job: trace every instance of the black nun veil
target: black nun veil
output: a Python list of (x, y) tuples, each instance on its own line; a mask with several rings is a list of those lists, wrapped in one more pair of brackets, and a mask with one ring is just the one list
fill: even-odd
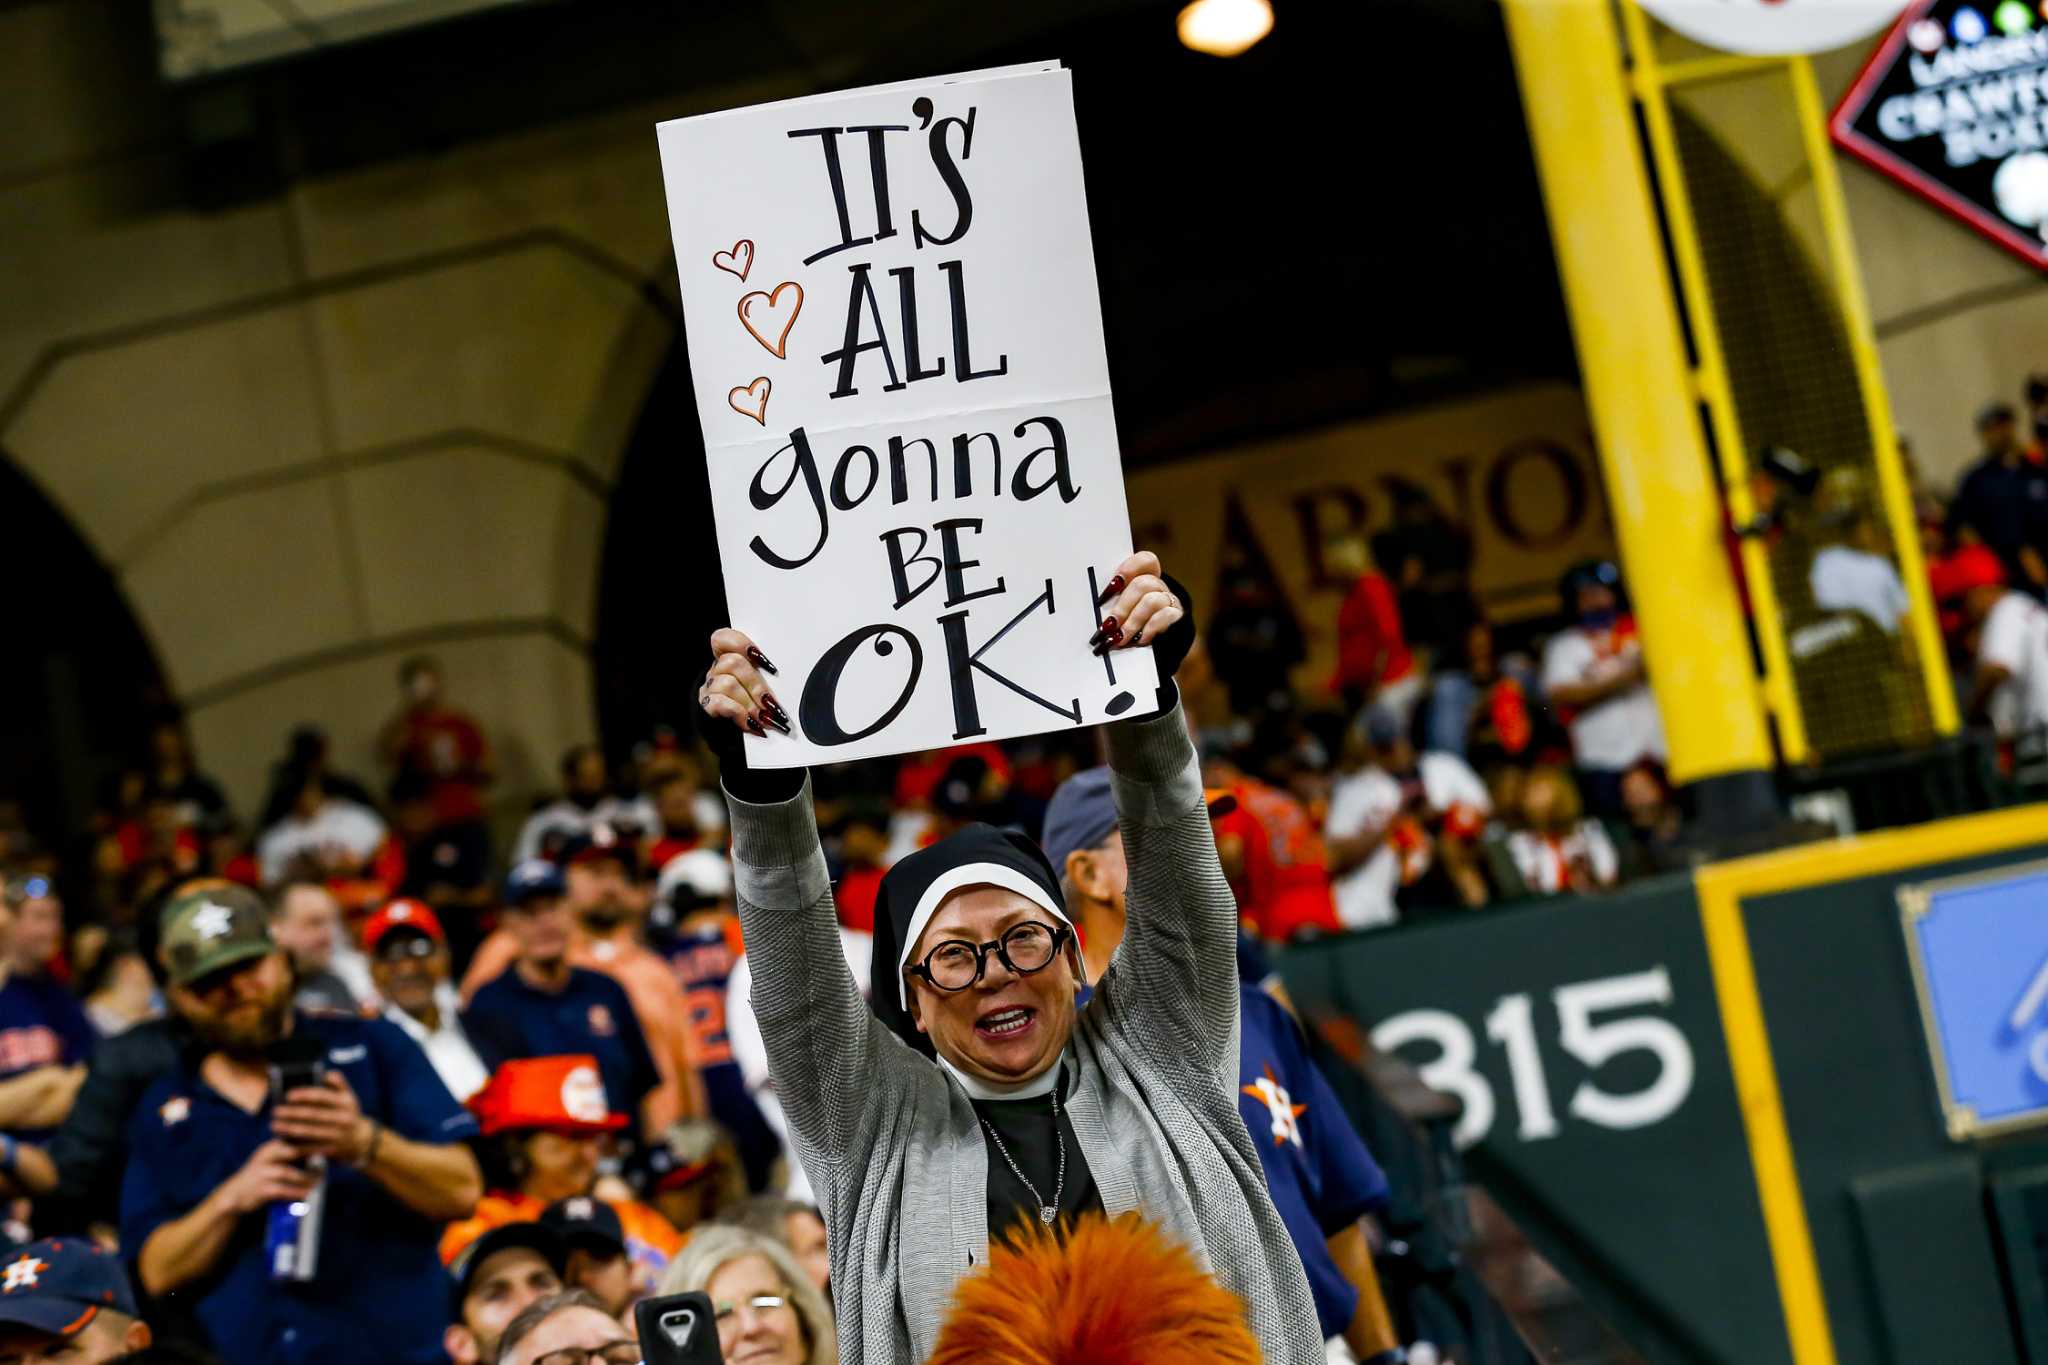
[(937, 1059), (929, 1037), (918, 1029), (906, 1006), (905, 956), (944, 896), (961, 887), (990, 884), (1010, 889), (1040, 905), (1062, 924), (1069, 924), (1053, 868), (1042, 849), (1027, 836), (978, 823), (966, 827), (938, 843), (902, 858), (882, 878), (876, 901), (871, 976), (871, 1007), (888, 1029), (927, 1059)]

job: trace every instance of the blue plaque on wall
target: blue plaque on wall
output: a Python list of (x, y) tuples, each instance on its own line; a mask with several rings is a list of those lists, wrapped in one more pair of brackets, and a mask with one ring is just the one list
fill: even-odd
[(1983, 874), (1900, 887), (1898, 893), (1907, 948), (1949, 1136), (1961, 1142), (2048, 1122), (2048, 863), (2036, 863)]

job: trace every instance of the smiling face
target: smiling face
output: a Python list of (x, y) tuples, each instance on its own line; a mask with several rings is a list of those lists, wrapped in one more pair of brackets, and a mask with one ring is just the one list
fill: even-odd
[[(999, 1084), (1015, 1084), (1038, 1076), (1056, 1062), (1073, 1029), (1078, 970), (1071, 937), (1049, 966), (1029, 975), (1014, 974), (992, 950), (979, 980), (964, 990), (950, 993), (938, 990), (918, 976), (909, 978), (909, 1010), (919, 1030), (929, 1036), (940, 1055), (964, 1073)], [(1052, 914), (1010, 890), (984, 885), (963, 888), (944, 899), (909, 957), (910, 964), (921, 962), (934, 946), (951, 938), (978, 944), (997, 939), (1014, 926), (1027, 920), (1054, 923)]]
[(437, 985), (448, 977), (450, 966), (446, 950), (428, 936), (411, 930), (392, 929), (379, 943), (371, 962), (371, 976), (380, 994), (416, 1019), (424, 1020), (434, 1006)]
[[(773, 1266), (760, 1255), (744, 1255), (727, 1262), (711, 1276), (705, 1288), (715, 1307), (723, 1359), (731, 1365), (803, 1365), (807, 1352), (801, 1320), (790, 1298), (790, 1288), (784, 1284)], [(756, 1307), (754, 1301), (760, 1298), (781, 1298), (784, 1304), (771, 1308)]]

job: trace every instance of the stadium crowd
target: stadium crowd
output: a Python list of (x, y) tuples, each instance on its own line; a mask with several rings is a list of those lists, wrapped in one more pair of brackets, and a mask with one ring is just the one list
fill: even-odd
[[(8, 1198), (0, 1263), (0, 1360), (637, 1361), (631, 1304), (655, 1292), (709, 1292), (726, 1360), (827, 1363), (875, 1323), (838, 1321), (824, 1195), (799, 1159), (791, 1114), (815, 1121), (814, 1098), (779, 1091), (768, 1060), (789, 1020), (758, 1017), (732, 847), (731, 750), (667, 729), (616, 755), (582, 744), (561, 757), (559, 792), (493, 839), (491, 745), (426, 657), (405, 663), (374, 780), (339, 770), (319, 728), (294, 732), (246, 823), (168, 716), (77, 838), (0, 821), (0, 1188)], [(1381, 534), (1333, 537), (1322, 558), (1341, 586), (1333, 672), (1311, 689), (1292, 684), (1309, 652), (1300, 620), (1251, 556), (1231, 558), (1177, 677), (1181, 705), (1239, 931), (1239, 1107), (1332, 1358), (1402, 1358), (1374, 1275), (1371, 1219), (1386, 1182), (1319, 1075), (1265, 959), (1272, 946), (1531, 897), (1597, 891), (1701, 857), (1664, 769), (1664, 739), (1621, 575), (1605, 562), (1572, 568), (1546, 636), (1489, 621), (1472, 589), (1470, 540), (1423, 496), (1406, 496)], [(884, 877), (999, 830), (1044, 850), (1038, 897), (1061, 922), (1035, 968), (1004, 930), (1000, 960), (1021, 981), (1073, 942), (1077, 986), (1099, 985), (1129, 922), (1138, 880), (1098, 735), (1084, 731), (812, 770), (809, 789), (840, 957), (885, 1025), (909, 1028), (870, 973), (877, 934), (894, 935)], [(2011, 742), (2048, 721), (2048, 380), (2035, 378), (2023, 414), (1996, 403), (1979, 414), (1982, 453), (1949, 500), (1918, 493), (1924, 552), (1967, 715)], [(1813, 600), (1898, 630), (1906, 599), (1861, 491), (1823, 478), (1811, 492), (1831, 538), (1812, 563)], [(977, 1109), (1015, 1181), (994, 1172), (989, 1193), (1074, 1218), (1105, 1207), (1085, 1169), (1068, 1185), (1058, 1088), (1004, 1104), (1049, 1106), (1049, 1130)], [(1078, 1234), (1005, 1249), (1020, 1284), (1057, 1284)], [(1169, 1276), (1190, 1272), (1138, 1229), (1106, 1223), (1087, 1234)], [(974, 1359), (971, 1322), (942, 1334), (931, 1358)], [(765, 703), (753, 723), (784, 728), (787, 716)]]

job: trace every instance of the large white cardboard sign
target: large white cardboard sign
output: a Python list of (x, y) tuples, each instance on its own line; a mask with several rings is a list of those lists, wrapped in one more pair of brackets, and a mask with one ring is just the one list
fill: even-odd
[(658, 135), (720, 553), (732, 619), (780, 669), (770, 681), (795, 731), (747, 741), (750, 764), (790, 767), (1093, 725), (1150, 705), (1158, 682), (1149, 650), (1091, 654), (1096, 595), (1131, 546), (1068, 71), (1047, 64), (873, 88), (661, 123)]

